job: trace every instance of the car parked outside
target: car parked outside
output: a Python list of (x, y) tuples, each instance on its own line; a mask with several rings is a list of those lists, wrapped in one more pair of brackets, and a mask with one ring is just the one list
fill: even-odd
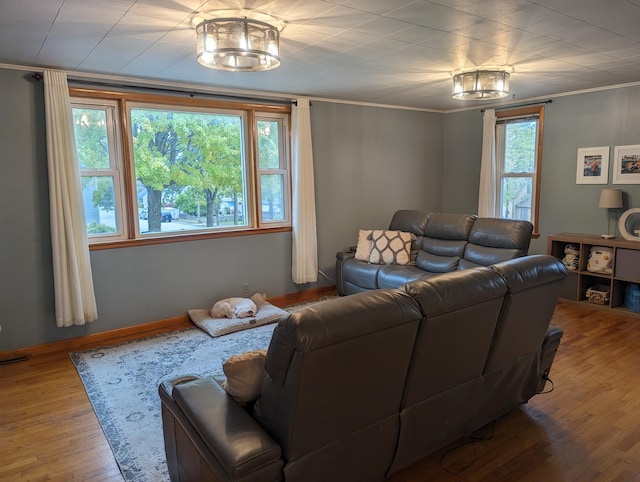
[[(161, 222), (172, 222), (173, 218), (171, 212), (166, 211), (162, 211), (161, 216)], [(147, 210), (141, 210), (139, 213), (139, 219), (143, 220), (147, 220), (148, 218), (148, 214)]]

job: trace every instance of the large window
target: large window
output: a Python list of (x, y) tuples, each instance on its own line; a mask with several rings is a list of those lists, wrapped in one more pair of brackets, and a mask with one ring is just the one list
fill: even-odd
[(85, 212), (90, 243), (170, 241), (176, 237), (217, 235), (271, 228), (290, 227), (290, 200), (288, 107), (248, 105), (188, 100), (146, 95), (75, 91), (71, 89), (76, 142), (83, 185)]
[(107, 101), (97, 104), (80, 100), (73, 107), (74, 130), (82, 185), (82, 194), (88, 235), (110, 240), (122, 238), (125, 232), (124, 223), (121, 167), (120, 148), (116, 131), (117, 119), (117, 103)]
[(496, 112), (496, 134), (497, 190), (495, 215), (502, 218), (527, 220), (533, 223), (535, 236), (538, 232), (538, 215), (541, 163), (544, 107), (533, 107)]

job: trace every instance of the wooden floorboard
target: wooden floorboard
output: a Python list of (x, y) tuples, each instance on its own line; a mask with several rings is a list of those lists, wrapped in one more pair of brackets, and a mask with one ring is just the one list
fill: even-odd
[[(481, 433), (486, 440), (469, 443), (459, 442), (436, 452), (390, 477), (390, 482), (455, 481), (476, 482), (517, 481), (604, 481), (609, 482), (640, 481), (640, 322), (638, 318), (583, 304), (560, 302), (552, 323), (564, 329), (564, 335), (550, 375), (556, 386), (551, 393), (536, 396), (527, 404), (507, 414)], [(122, 481), (121, 475), (75, 369), (66, 353), (54, 353), (35, 356), (22, 362), (0, 366), (0, 481)]]

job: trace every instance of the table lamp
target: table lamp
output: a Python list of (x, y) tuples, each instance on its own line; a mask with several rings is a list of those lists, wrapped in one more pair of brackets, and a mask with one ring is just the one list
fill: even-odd
[(608, 212), (608, 227), (607, 234), (601, 234), (601, 237), (605, 239), (611, 239), (616, 237), (610, 233), (611, 209), (623, 208), (622, 191), (619, 189), (606, 188), (602, 190), (599, 203), (599, 208), (606, 208)]

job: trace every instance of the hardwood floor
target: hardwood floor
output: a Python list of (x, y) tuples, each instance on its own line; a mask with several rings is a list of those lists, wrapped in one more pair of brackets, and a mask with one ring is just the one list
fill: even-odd
[[(511, 412), (494, 423), (492, 437), (484, 441), (445, 448), (390, 477), (390, 482), (437, 481), (640, 481), (640, 318), (581, 304), (560, 302), (552, 323), (563, 328), (564, 335), (550, 375), (556, 384), (553, 392), (536, 396), (526, 405)], [(122, 481), (120, 473), (75, 369), (66, 353), (53, 353), (34, 357), (26, 361), (0, 366), (0, 481)]]

